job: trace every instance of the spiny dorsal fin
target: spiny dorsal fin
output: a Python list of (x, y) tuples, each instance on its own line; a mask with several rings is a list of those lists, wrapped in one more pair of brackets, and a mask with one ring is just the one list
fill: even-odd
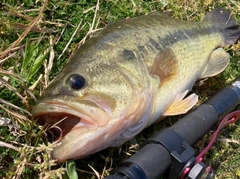
[(169, 48), (166, 48), (159, 53), (154, 60), (153, 64), (152, 65), (148, 70), (150, 75), (153, 76), (158, 76), (160, 80), (160, 86), (164, 83), (168, 81), (174, 77), (177, 73), (178, 67), (177, 61), (173, 51)]
[(175, 115), (184, 114), (190, 110), (197, 102), (198, 100), (198, 96), (196, 94), (192, 94), (186, 98), (184, 99), (183, 99), (186, 95), (188, 92), (188, 90), (185, 91), (177, 96), (173, 102), (164, 113), (163, 115), (166, 116)]
[(229, 54), (222, 49), (223, 48), (219, 48), (215, 50), (214, 50), (211, 55), (210, 55), (208, 64), (206, 69), (202, 75), (201, 78), (204, 78), (214, 76), (220, 73), (226, 68), (229, 63)]
[(172, 12), (170, 11), (160, 12), (162, 11), (157, 11), (153, 12), (150, 12), (146, 15), (151, 16), (159, 16), (159, 15), (167, 17), (172, 17)]

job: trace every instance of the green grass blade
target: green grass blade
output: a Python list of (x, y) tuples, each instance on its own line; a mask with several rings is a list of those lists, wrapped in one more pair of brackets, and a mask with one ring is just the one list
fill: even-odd
[(38, 57), (35, 60), (27, 76), (27, 80), (30, 81), (34, 74), (36, 74), (36, 73), (39, 69), (41, 66), (43, 62), (47, 57), (49, 55), (50, 49), (51, 48), (47, 47), (45, 48), (40, 52)]
[(38, 42), (37, 44), (33, 43), (35, 44), (30, 44), (29, 40), (27, 40), (26, 43), (25, 47), (25, 51), (23, 60), (21, 68), (21, 73), (24, 74), (26, 73), (28, 65), (35, 59), (37, 55), (39, 50), (38, 47)]
[(67, 160), (66, 164), (67, 170), (67, 174), (70, 179), (78, 179), (78, 175), (76, 171), (76, 168), (74, 160)]

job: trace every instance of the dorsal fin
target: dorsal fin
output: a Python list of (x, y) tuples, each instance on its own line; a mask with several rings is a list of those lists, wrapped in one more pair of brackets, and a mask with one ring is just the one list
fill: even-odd
[(170, 11), (160, 12), (162, 11), (157, 11), (153, 12), (150, 12), (146, 15), (151, 16), (159, 16), (159, 15), (167, 17), (172, 17), (172, 12)]
[(171, 48), (167, 48), (163, 50), (156, 56), (152, 65), (148, 70), (150, 75), (153, 76), (158, 76), (160, 80), (160, 86), (171, 79), (176, 75), (178, 70), (178, 66), (176, 58), (174, 53)]

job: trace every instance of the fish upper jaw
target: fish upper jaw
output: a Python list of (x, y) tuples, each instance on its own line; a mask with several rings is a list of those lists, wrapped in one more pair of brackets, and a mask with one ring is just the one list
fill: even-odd
[[(50, 124), (54, 124), (54, 122), (58, 122), (62, 120), (63, 120), (64, 124), (71, 124), (72, 119), (76, 120), (78, 117), (78, 122), (79, 122), (78, 126), (86, 126), (90, 125), (95, 126), (102, 126), (106, 125), (109, 121), (110, 117), (109, 114), (99, 108), (96, 111), (96, 107), (94, 105), (94, 112), (93, 109), (89, 108), (89, 110), (84, 110), (78, 107), (73, 104), (69, 104), (63, 101), (59, 100), (48, 100), (50, 101), (39, 102), (35, 108), (33, 109), (32, 113), (35, 119), (38, 118), (38, 119), (41, 124), (44, 122), (49, 122)], [(53, 119), (57, 120), (55, 121), (49, 121)], [(67, 119), (62, 119), (65, 117)]]

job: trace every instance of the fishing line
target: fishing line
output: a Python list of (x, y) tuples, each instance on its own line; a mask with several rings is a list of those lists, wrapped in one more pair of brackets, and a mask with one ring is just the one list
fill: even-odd
[[(209, 151), (213, 144), (215, 142), (218, 135), (221, 129), (226, 126), (239, 120), (240, 118), (240, 110), (237, 110), (227, 115), (220, 123), (218, 127), (214, 133), (209, 143), (200, 153), (196, 158), (196, 164), (202, 161), (205, 154)], [(187, 167), (184, 171), (181, 177), (180, 178), (182, 179), (188, 174), (191, 169), (191, 167)], [(211, 166), (208, 166), (206, 170), (211, 170)]]

